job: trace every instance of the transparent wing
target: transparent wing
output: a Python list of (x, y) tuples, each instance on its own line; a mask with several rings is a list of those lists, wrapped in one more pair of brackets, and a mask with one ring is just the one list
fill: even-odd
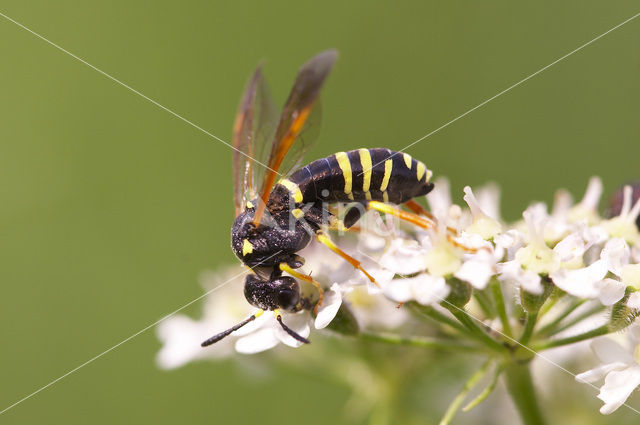
[[(274, 135), (268, 162), (260, 190), (259, 195), (262, 200), (254, 217), (254, 224), (259, 224), (263, 214), (265, 206), (278, 174), (285, 174), (294, 166), (300, 162), (304, 153), (311, 145), (318, 133), (319, 128), (320, 110), (316, 111), (314, 107), (321, 88), (337, 57), (337, 52), (333, 50), (328, 50), (317, 55), (304, 64), (299, 71), (291, 91), (283, 109), (281, 117)], [(284, 173), (279, 172), (285, 169)]]
[(296, 141), (292, 145), (286, 154), (278, 171), (282, 176), (286, 176), (302, 165), (304, 156), (315, 143), (320, 133), (322, 117), (322, 112), (321, 99), (318, 97), (314, 104), (312, 109), (302, 129), (298, 135)]
[(268, 142), (272, 139), (277, 120), (276, 106), (271, 98), (259, 65), (247, 85), (236, 116), (233, 132), (233, 143), (234, 203), (236, 216), (245, 208), (246, 202), (256, 196), (255, 189), (262, 182), (261, 177), (257, 177), (256, 173), (264, 174), (264, 168), (268, 160)]

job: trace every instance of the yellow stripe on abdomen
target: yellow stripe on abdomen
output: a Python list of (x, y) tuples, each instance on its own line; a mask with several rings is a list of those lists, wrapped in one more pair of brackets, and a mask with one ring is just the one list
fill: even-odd
[(344, 178), (344, 193), (349, 196), (350, 199), (353, 199), (352, 190), (352, 185), (353, 179), (350, 161), (347, 153), (343, 152), (337, 152), (335, 156)]
[(420, 181), (426, 171), (426, 167), (422, 162), (418, 162), (417, 167), (417, 180)]
[(363, 192), (369, 192), (372, 173), (372, 161), (370, 153), (368, 149), (359, 149), (360, 160), (363, 172), (363, 186), (362, 188)]
[(380, 191), (384, 192), (387, 188), (391, 175), (392, 171), (393, 163), (392, 159), (389, 159), (384, 162), (384, 174), (382, 182), (380, 187)]
[(293, 196), (295, 202), (300, 204), (303, 200), (303, 196), (301, 191), (298, 185), (290, 180), (288, 179), (282, 179), (279, 183), (287, 188), (292, 196)]
[(403, 153), (403, 158), (406, 165), (409, 170), (412, 168), (412, 158), (409, 154)]

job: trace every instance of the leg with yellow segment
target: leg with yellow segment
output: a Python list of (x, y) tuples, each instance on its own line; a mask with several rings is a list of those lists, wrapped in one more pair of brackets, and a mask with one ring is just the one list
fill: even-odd
[[(425, 229), (433, 227), (437, 220), (421, 206), (416, 202), (411, 200), (404, 204), (416, 213), (415, 214), (409, 213), (389, 205), (374, 201), (369, 202), (369, 208), (394, 215), (419, 226)], [(478, 248), (469, 247), (456, 241), (453, 237), (458, 235), (457, 231), (453, 228), (447, 226), (447, 240), (456, 247), (470, 253), (474, 253), (478, 252)], [(426, 215), (427, 219), (421, 217), (417, 214)]]
[(361, 262), (350, 256), (343, 251), (322, 231), (318, 231), (316, 234), (316, 239), (320, 242), (339, 255), (344, 259), (350, 263), (353, 267), (359, 270), (366, 275), (369, 280), (377, 285), (377, 283), (373, 277), (361, 266)]
[[(438, 221), (434, 216), (418, 203), (414, 200), (410, 200), (403, 204), (417, 215), (422, 215), (426, 217), (434, 223)], [(451, 234), (457, 235), (457, 230), (451, 227), (447, 227), (447, 231)]]
[(322, 305), (324, 298), (324, 291), (320, 284), (316, 281), (309, 275), (304, 274), (297, 271), (292, 268), (286, 263), (280, 263), (279, 268), (280, 270), (289, 274), (292, 276), (304, 281), (311, 283), (318, 290), (319, 296), (318, 300), (313, 312), (317, 314), (318, 307)]
[(377, 201), (370, 201), (367, 205), (367, 209), (372, 209), (380, 212), (389, 214), (416, 225), (424, 229), (428, 229), (434, 227), (435, 223), (431, 220), (427, 218), (422, 217), (414, 213), (408, 212), (395, 207), (394, 206)]
[(407, 201), (404, 205), (416, 214), (418, 215), (422, 215), (435, 222), (436, 221), (435, 217), (417, 202), (415, 200), (411, 199), (411, 200)]
[(362, 230), (359, 226), (355, 225), (348, 227), (345, 226), (343, 221), (337, 219), (335, 220), (330, 221), (327, 227), (327, 229), (331, 231), (348, 232), (353, 232), (358, 233)]

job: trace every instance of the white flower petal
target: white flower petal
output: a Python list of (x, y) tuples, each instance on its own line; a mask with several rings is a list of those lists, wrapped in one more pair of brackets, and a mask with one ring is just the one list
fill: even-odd
[(608, 234), (606, 230), (600, 226), (582, 226), (582, 236), (588, 246), (604, 243), (608, 238)]
[(252, 354), (261, 352), (275, 347), (279, 342), (274, 333), (274, 329), (272, 327), (268, 327), (256, 331), (246, 336), (240, 338), (236, 341), (235, 348), (237, 352), (244, 354)]
[(640, 309), (640, 292), (634, 292), (632, 293), (631, 293), (626, 303), (627, 307), (636, 309)]
[(606, 264), (608, 270), (617, 275), (620, 276), (621, 272), (623, 266), (629, 263), (630, 255), (630, 249), (626, 242), (621, 238), (613, 238), (606, 243), (601, 253), (601, 258)]
[(603, 280), (596, 282), (596, 288), (599, 293), (598, 297), (599, 297), (601, 303), (606, 306), (610, 306), (614, 304), (621, 299), (622, 299), (625, 293), (625, 285), (617, 280), (607, 278)]
[[(627, 335), (632, 348), (635, 355), (635, 349), (640, 343), (640, 324), (637, 323), (627, 328)], [(636, 357), (633, 359), (640, 363), (640, 360)]]
[(314, 325), (316, 329), (321, 329), (326, 327), (335, 317), (342, 303), (342, 296), (338, 284), (334, 283), (329, 291), (325, 291), (323, 304), (319, 308)]
[(463, 264), (453, 275), (457, 278), (468, 282), (476, 288), (481, 290), (486, 287), (491, 277), (495, 273), (493, 265), (490, 261), (490, 257), (485, 260), (487, 261), (482, 261), (482, 257), (474, 256), (474, 258), (466, 261)]
[(604, 363), (614, 363), (623, 362), (627, 364), (634, 362), (633, 357), (628, 351), (615, 341), (607, 336), (594, 339), (591, 343), (591, 348), (599, 359)]
[(640, 263), (640, 246), (634, 245), (631, 249), (631, 254), (632, 262), (635, 263)]
[(481, 209), (490, 217), (496, 220), (501, 220), (500, 209), (500, 188), (496, 183), (490, 182), (475, 190), (477, 201)]
[(617, 370), (622, 370), (628, 367), (626, 363), (620, 362), (610, 363), (600, 365), (593, 369), (586, 371), (575, 376), (575, 378), (578, 382), (585, 383), (592, 383), (603, 379), (606, 375), (612, 371)]
[(524, 233), (514, 229), (512, 229), (498, 235), (494, 239), (495, 244), (504, 248), (508, 250), (514, 248), (519, 248), (523, 243), (524, 237)]
[(412, 299), (412, 294), (411, 287), (407, 279), (401, 278), (399, 279), (393, 279), (387, 284), (383, 286), (383, 292), (385, 296), (392, 300), (396, 302), (403, 303), (408, 301)]
[(586, 249), (585, 242), (579, 233), (576, 232), (569, 235), (556, 244), (553, 250), (557, 254), (560, 261), (563, 262), (571, 262), (582, 257)]
[(410, 285), (416, 301), (423, 305), (427, 305), (441, 302), (449, 294), (450, 290), (443, 277), (434, 277), (426, 274), (422, 274), (415, 277), (407, 279)]
[(595, 283), (603, 279), (607, 271), (605, 262), (599, 260), (587, 267), (574, 270), (561, 269), (551, 274), (550, 277), (556, 286), (570, 294), (577, 297), (593, 299), (599, 296), (599, 291)]
[[(197, 322), (185, 316), (177, 315), (159, 324), (157, 331), (159, 339), (163, 342), (163, 346), (157, 355), (156, 359), (158, 366), (164, 369), (173, 369), (184, 365), (194, 360), (204, 357), (207, 353), (200, 347), (200, 343), (215, 333), (208, 329), (208, 323)], [(221, 344), (215, 353), (218, 357), (229, 353), (229, 344)]]
[(462, 230), (460, 236), (453, 238), (456, 242), (469, 248), (478, 250), (486, 248), (492, 249), (492, 244), (486, 240), (481, 235), (474, 233), (470, 233)]
[(440, 177), (435, 181), (434, 188), (426, 197), (431, 210), (434, 214), (446, 216), (448, 213), (449, 209), (452, 204), (450, 192), (450, 185), (448, 179)]
[(382, 256), (380, 263), (383, 267), (395, 273), (404, 275), (417, 273), (426, 269), (424, 257), (427, 251), (423, 248), (415, 241), (406, 241), (401, 239), (393, 240), (391, 248)]
[(360, 236), (358, 250), (361, 250), (369, 252), (376, 252), (381, 251), (385, 247), (387, 242), (386, 238), (379, 235), (373, 234), (368, 232)]
[(564, 218), (569, 211), (573, 202), (572, 195), (565, 189), (558, 189), (554, 195), (554, 202), (552, 208), (551, 216), (556, 217), (560, 217)]
[(521, 287), (526, 291), (533, 294), (538, 295), (542, 294), (544, 288), (543, 288), (541, 284), (541, 280), (540, 276), (536, 273), (529, 271), (525, 271), (520, 278), (518, 282)]
[(635, 365), (620, 371), (613, 371), (608, 374), (605, 379), (605, 383), (601, 389), (598, 397), (606, 403), (599, 411), (604, 414), (610, 414), (623, 404), (634, 390), (640, 385), (640, 365)]
[(499, 263), (496, 265), (500, 274), (499, 278), (517, 287), (523, 288), (524, 290), (533, 294), (542, 294), (543, 289), (540, 276), (536, 273), (526, 270), (528, 271), (523, 270), (519, 262), (515, 260), (507, 262)]
[(580, 203), (581, 206), (587, 209), (592, 210), (596, 210), (597, 208), (602, 194), (603, 186), (601, 179), (596, 176), (590, 177), (590, 179), (584, 196)]

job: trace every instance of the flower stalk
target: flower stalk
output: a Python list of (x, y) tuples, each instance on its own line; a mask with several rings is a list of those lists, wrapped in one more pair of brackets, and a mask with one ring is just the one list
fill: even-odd
[(611, 331), (608, 325), (604, 325), (589, 331), (572, 336), (564, 338), (547, 341), (536, 345), (533, 347), (534, 351), (540, 351), (545, 350), (551, 348), (558, 347), (571, 344), (590, 339), (610, 333)]
[(527, 345), (531, 338), (537, 321), (538, 313), (536, 312), (529, 312), (526, 316), (524, 329), (522, 334), (518, 342), (523, 345)]
[(552, 321), (546, 324), (539, 329), (538, 334), (542, 336), (548, 335), (555, 330), (560, 323), (575, 310), (589, 300), (583, 299), (573, 299), (565, 308), (562, 312), (557, 315)]
[(450, 404), (438, 425), (449, 425), (460, 408), (469, 393), (480, 381), (487, 373), (491, 365), (492, 361), (486, 361), (467, 381), (464, 385), (463, 388), (453, 400)]
[(455, 307), (451, 307), (450, 310), (453, 315), (468, 329), (473, 337), (494, 351), (504, 352), (506, 348), (493, 338), (477, 325), (476, 319), (471, 317), (467, 311)]
[(450, 350), (465, 352), (477, 352), (482, 349), (476, 345), (472, 345), (456, 340), (449, 340), (434, 338), (410, 336), (404, 336), (388, 333), (361, 332), (359, 336), (362, 340), (393, 345), (401, 345), (425, 348), (430, 348)]
[(507, 313), (502, 291), (501, 285), (498, 279), (494, 278), (491, 279), (490, 284), (491, 291), (495, 301), (495, 304), (498, 316), (502, 325), (504, 334), (509, 338), (513, 337), (513, 333)]
[(511, 362), (504, 365), (504, 376), (508, 392), (514, 403), (524, 425), (544, 425), (545, 423), (543, 416), (538, 403), (529, 367), (529, 362), (521, 363)]

